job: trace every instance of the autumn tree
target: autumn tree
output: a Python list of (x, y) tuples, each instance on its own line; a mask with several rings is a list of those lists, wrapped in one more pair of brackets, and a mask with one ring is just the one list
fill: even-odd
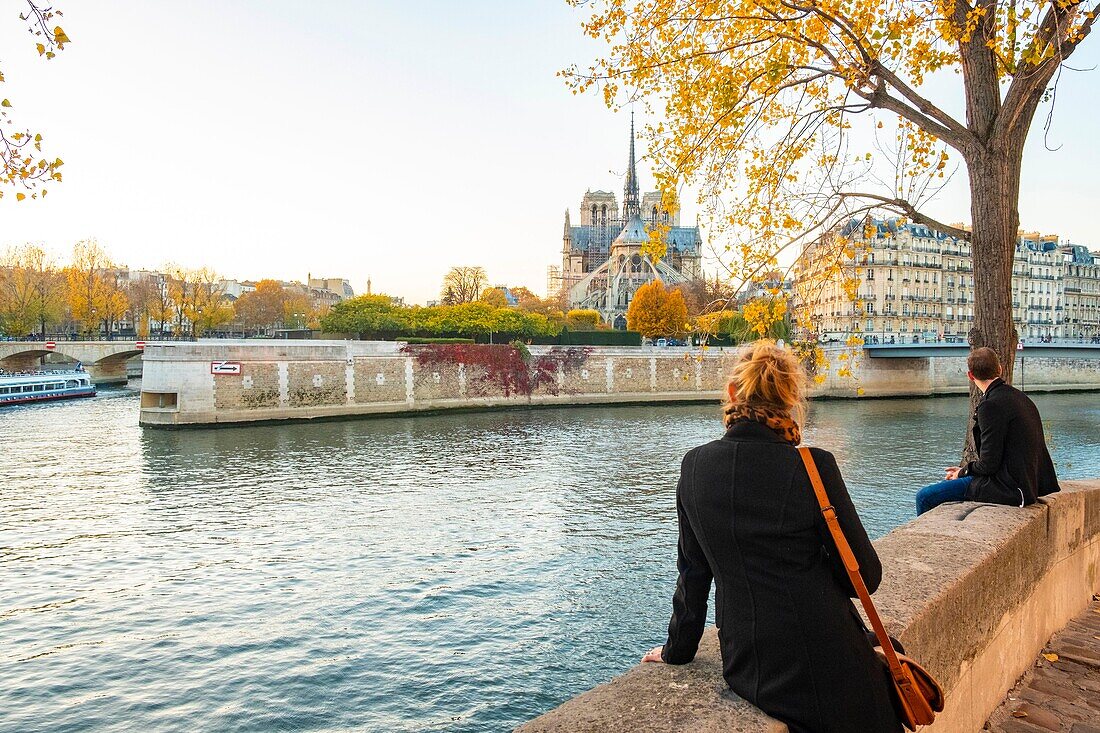
[(498, 287), (494, 287), (483, 290), (478, 300), (488, 304), (496, 308), (502, 308), (509, 307), (509, 303), (506, 295), (503, 289)]
[(191, 332), (189, 314), (195, 311), (195, 290), (190, 271), (181, 266), (171, 264), (165, 266), (166, 288), (171, 304), (172, 318), (174, 322), (173, 333), (177, 338)]
[(125, 270), (112, 264), (102, 276), (102, 307), (100, 311), (100, 320), (107, 338), (111, 338), (119, 321), (123, 320), (129, 308), (129, 303), (127, 293), (127, 280)]
[[(537, 304), (540, 303), (542, 299), (538, 297), (535, 293), (525, 286), (510, 287), (510, 291), (517, 303), (517, 307), (526, 310), (537, 310)], [(536, 306), (533, 308), (528, 306)]]
[(309, 327), (315, 322), (316, 309), (307, 291), (296, 288), (288, 288), (284, 302), (282, 318), (285, 326), (299, 329)]
[(103, 331), (109, 338), (116, 322), (125, 314), (128, 304), (122, 272), (95, 239), (79, 241), (74, 247), (71, 261), (66, 273), (69, 309), (74, 319), (81, 323), (82, 331), (90, 336)]
[(513, 295), (518, 299), (517, 307), (522, 311), (542, 315), (560, 324), (565, 324), (565, 313), (568, 309), (568, 303), (561, 297), (541, 298), (525, 287), (520, 286), (512, 289)]
[(542, 314), (526, 312), (515, 308), (496, 308), (484, 302), (475, 302), (456, 306), (402, 307), (397, 310), (409, 323), (403, 335), (435, 337), (491, 337), (495, 335), (510, 338), (556, 337), (562, 331), (561, 323)]
[[(610, 106), (640, 98), (662, 107), (664, 121), (648, 128), (661, 190), (674, 191), (685, 182), (697, 186), (721, 236), (726, 236), (737, 261), (729, 264), (736, 277), (748, 280), (774, 267), (780, 253), (838, 229), (838, 224), (872, 212), (891, 212), (971, 243), (976, 295), (971, 345), (991, 347), (999, 354), (1010, 380), (1017, 338), (1011, 307), (1012, 262), (1019, 224), (1018, 206), (1024, 145), (1041, 102), (1054, 99), (1059, 71), (1092, 30), (1097, 2), (1028, 0), (780, 0), (771, 4), (752, 0), (569, 0), (592, 11), (583, 31), (608, 43), (610, 53), (585, 71), (574, 67), (565, 72), (576, 91), (599, 87)], [(953, 157), (968, 173), (972, 231), (937, 221), (927, 205), (944, 181)], [(961, 116), (933, 97), (923, 85), (933, 74), (964, 105)]]
[(225, 291), (221, 278), (210, 268), (189, 269), (174, 265), (167, 265), (167, 291), (172, 304), (173, 317), (175, 322), (174, 332), (177, 336), (186, 334), (195, 339), (207, 331), (229, 322), (233, 317), (233, 310), (224, 300)]
[(148, 310), (150, 321), (150, 331), (152, 332), (152, 324), (157, 323), (156, 333), (163, 336), (167, 327), (173, 322), (174, 312), (174, 306), (169, 279), (162, 274), (158, 274), (152, 281), (155, 287), (151, 289), (148, 304)]
[(226, 299), (224, 281), (215, 271), (206, 266), (190, 272), (194, 287), (194, 311), (188, 316), (192, 323), (192, 336), (199, 336), (231, 321), (233, 317), (233, 309)]
[(740, 343), (751, 340), (752, 329), (741, 313), (735, 310), (725, 309), (704, 314), (697, 317), (695, 323), (696, 332), (702, 337), (706, 338), (712, 336), (727, 337), (736, 343)]
[(321, 330), (331, 333), (355, 333), (362, 339), (377, 338), (404, 333), (411, 328), (409, 309), (397, 306), (391, 297), (383, 294), (357, 296), (336, 303), (329, 312), (320, 319)]
[(668, 291), (662, 281), (654, 280), (639, 287), (632, 298), (627, 311), (627, 325), (629, 330), (640, 332), (646, 338), (670, 337), (684, 332), (687, 325), (687, 310), (683, 295), (679, 289)]
[(478, 300), (487, 282), (487, 278), (484, 268), (471, 266), (460, 266), (451, 268), (445, 276), (441, 293), (444, 303), (454, 305), (472, 303)]
[(129, 303), (129, 311), (138, 337), (144, 339), (149, 337), (155, 315), (162, 312), (161, 304), (166, 298), (162, 293), (163, 289), (158, 277), (145, 272), (142, 276), (131, 280), (126, 290), (126, 296)]
[(285, 289), (280, 282), (270, 279), (265, 279), (257, 282), (254, 290), (242, 294), (233, 306), (237, 321), (242, 325), (258, 332), (272, 330), (279, 327), (283, 323), (287, 294)]
[(722, 311), (732, 306), (736, 298), (735, 288), (728, 278), (722, 278), (716, 273), (713, 278), (701, 277), (680, 285), (690, 317), (698, 317), (704, 314)]
[(48, 326), (58, 323), (64, 317), (65, 299), (65, 287), (64, 278), (46, 251), (37, 245), (29, 244), (10, 248), (0, 258), (0, 330), (8, 334), (22, 336), (36, 331), (44, 338)]
[(562, 330), (559, 324), (540, 314), (524, 312), (514, 308), (496, 308), (484, 302), (474, 302), (453, 306), (440, 306), (418, 309), (411, 314), (413, 326), (418, 333), (435, 336), (492, 337), (497, 334), (513, 337), (532, 337), (557, 335)]
[(568, 328), (573, 331), (591, 331), (596, 330), (602, 323), (602, 319), (599, 311), (588, 309), (574, 309), (566, 313), (565, 323)]
[[(15, 198), (20, 201), (27, 199), (28, 191), (31, 198), (45, 197), (48, 191), (42, 184), (51, 181), (61, 182), (62, 178), (60, 169), (64, 162), (55, 156), (51, 161), (42, 148), (42, 135), (14, 122), (11, 116), (14, 105), (9, 99), (0, 95), (0, 199), (4, 196), (6, 188), (16, 188)], [(56, 23), (63, 13), (50, 7), (43, 7), (33, 0), (27, 0), (27, 10), (18, 17), (27, 25), (38, 55), (48, 61), (54, 59), (70, 41), (64, 30)], [(6, 81), (0, 69), (0, 82)]]

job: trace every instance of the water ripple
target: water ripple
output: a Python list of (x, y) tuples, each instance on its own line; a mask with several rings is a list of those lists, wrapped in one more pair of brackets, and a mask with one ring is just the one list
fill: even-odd
[[(5, 459), (0, 475), (0, 731), (503, 731), (628, 668), (644, 650), (662, 640), (675, 571), (674, 488), (679, 459), (686, 450), (721, 433), (712, 407), (582, 408), (176, 432), (142, 431), (136, 425), (137, 398), (133, 390), (105, 391), (97, 399), (0, 411), (0, 439)], [(932, 480), (960, 444), (964, 399), (820, 403), (812, 411), (806, 440), (834, 451), (871, 535), (880, 535), (910, 516), (913, 489)], [(1095, 440), (1100, 408), (1094, 396), (1038, 396), (1060, 472), (1065, 477), (1100, 474)]]

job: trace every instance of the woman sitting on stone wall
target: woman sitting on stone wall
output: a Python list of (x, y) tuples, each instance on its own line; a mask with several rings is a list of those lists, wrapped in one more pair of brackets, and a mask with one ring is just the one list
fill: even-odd
[[(796, 356), (768, 341), (759, 341), (745, 350), (728, 386), (724, 437), (689, 451), (683, 461), (677, 492), (679, 574), (666, 644), (647, 653), (642, 661), (685, 664), (694, 658), (704, 628), (712, 577), (716, 583), (716, 611), (724, 678), (733, 691), (787, 725), (793, 733), (888, 733), (902, 730), (891, 701), (890, 679), (872, 646), (851, 600), (854, 592), (826, 526), (798, 450), (806, 376)], [(853, 506), (833, 455), (815, 448), (812, 453), (843, 530), (859, 562), (866, 585), (872, 593), (881, 580), (881, 565)]]

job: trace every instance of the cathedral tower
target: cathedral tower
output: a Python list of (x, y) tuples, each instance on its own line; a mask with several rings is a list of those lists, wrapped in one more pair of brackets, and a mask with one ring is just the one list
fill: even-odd
[(632, 111), (631, 119), (628, 169), (624, 184), (624, 199), (623, 220), (624, 224), (630, 221), (631, 217), (640, 214), (640, 201), (639, 186), (636, 167), (634, 121)]

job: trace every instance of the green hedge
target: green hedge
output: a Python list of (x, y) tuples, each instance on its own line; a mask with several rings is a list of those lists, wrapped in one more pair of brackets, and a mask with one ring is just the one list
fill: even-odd
[(595, 331), (577, 331), (563, 330), (560, 336), (560, 344), (568, 346), (641, 346), (641, 334), (637, 332), (617, 330)]
[(489, 344), (491, 339), (492, 343), (496, 345), (513, 343), (515, 341), (519, 341), (525, 344), (529, 343), (532, 345), (560, 345), (559, 336), (544, 335), (532, 336), (526, 336), (522, 334), (508, 333), (494, 333), (490, 335), (483, 334), (476, 337), (476, 342), (480, 344)]
[(410, 344), (471, 344), (476, 342), (471, 338), (436, 338), (414, 337), (399, 337), (395, 340), (403, 341)]

